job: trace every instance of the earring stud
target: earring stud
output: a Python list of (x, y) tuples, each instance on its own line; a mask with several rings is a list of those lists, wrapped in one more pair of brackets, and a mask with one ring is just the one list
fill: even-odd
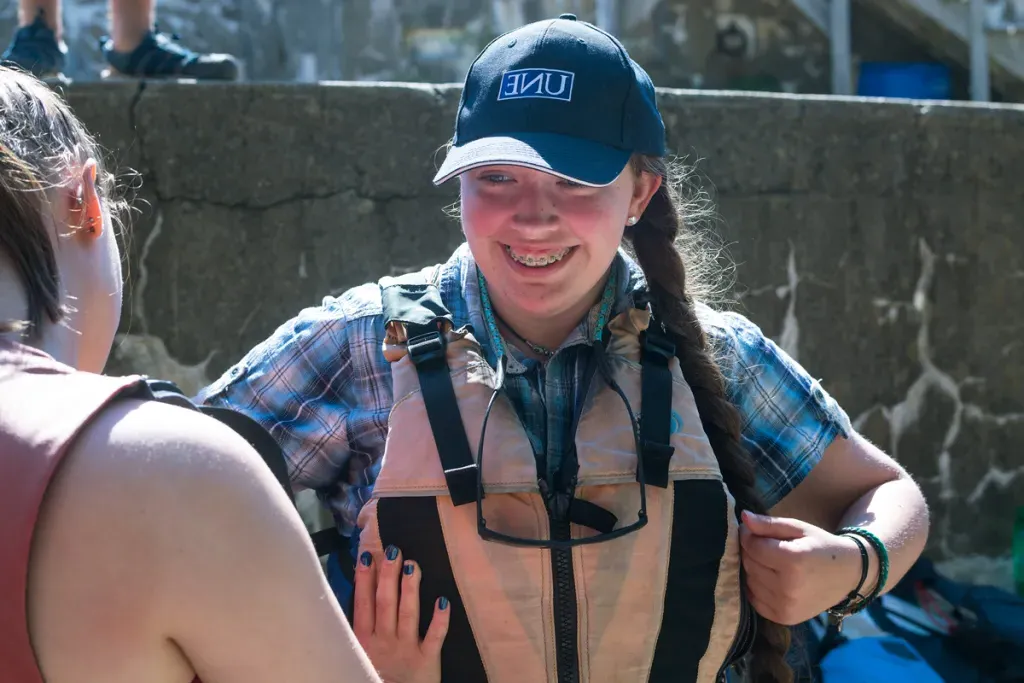
[(631, 226), (636, 224), (638, 220), (636, 216), (630, 216), (627, 221), (628, 225), (632, 225)]

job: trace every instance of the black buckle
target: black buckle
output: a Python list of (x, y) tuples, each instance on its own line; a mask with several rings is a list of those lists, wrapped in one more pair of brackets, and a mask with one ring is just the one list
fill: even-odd
[(408, 339), (407, 346), (409, 356), (413, 363), (418, 366), (445, 359), (445, 340), (439, 331), (431, 331)]
[(447, 486), (452, 500), (452, 504), (457, 507), (475, 501), (477, 495), (479, 472), (476, 462), (469, 465), (444, 470)]
[[(646, 473), (647, 483), (660, 488), (667, 488), (669, 483), (669, 465), (674, 452), (674, 446), (645, 440), (642, 445), (643, 450), (642, 456), (647, 467)], [(639, 482), (639, 470), (636, 478)]]

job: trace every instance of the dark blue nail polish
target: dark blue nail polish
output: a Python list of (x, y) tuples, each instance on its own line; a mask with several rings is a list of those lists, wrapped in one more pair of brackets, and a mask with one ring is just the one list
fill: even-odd
[(439, 609), (443, 611), (447, 609), (449, 602), (448, 604), (448, 599), (445, 597), (440, 597), (438, 605), (439, 605)]
[(389, 545), (386, 550), (386, 557), (390, 562), (396, 559), (400, 551), (395, 546)]
[(369, 551), (364, 551), (360, 557), (360, 561), (362, 565), (367, 567), (371, 565), (372, 561), (372, 555)]
[(412, 575), (414, 571), (414, 565), (411, 563), (406, 563), (403, 568), (403, 573), (406, 575)]

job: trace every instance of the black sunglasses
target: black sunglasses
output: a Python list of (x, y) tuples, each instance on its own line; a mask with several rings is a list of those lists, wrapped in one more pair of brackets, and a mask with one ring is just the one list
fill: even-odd
[[(505, 355), (499, 356), (495, 387), (488, 403), (481, 428), (477, 458), (478, 467), (476, 504), (478, 533), (484, 540), (516, 546), (556, 549), (607, 542), (639, 530), (648, 524), (646, 493), (646, 483), (638, 423), (627, 398), (608, 370), (608, 365), (603, 340), (595, 343), (585, 372), (570, 431), (570, 445), (567, 452), (572, 454), (570, 465), (578, 466), (575, 455), (575, 438), (585, 399), (592, 379), (600, 366), (602, 377), (622, 400), (629, 415), (637, 456), (637, 478), (640, 488), (640, 507), (636, 521), (618, 529), (612, 529), (617, 521), (613, 514), (588, 501), (573, 497), (576, 484), (576, 471), (569, 472), (563, 461), (560, 486), (552, 492), (543, 476), (539, 476), (539, 487), (550, 515), (559, 521), (579, 523), (598, 530), (596, 535), (565, 540), (523, 538), (496, 531), (488, 527), (483, 512), (484, 489), (483, 484), (483, 448), (487, 424), (493, 406), (504, 386), (506, 367)], [(584, 520), (600, 520), (592, 526)]]

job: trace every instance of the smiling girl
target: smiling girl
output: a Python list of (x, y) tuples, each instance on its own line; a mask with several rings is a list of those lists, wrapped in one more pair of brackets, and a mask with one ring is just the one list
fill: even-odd
[(693, 298), (685, 258), (677, 248), (686, 219), (666, 157), (665, 130), (651, 81), (615, 38), (570, 14), (500, 35), (479, 55), (467, 74), (452, 144), (434, 182), (459, 179), (464, 243), (445, 264), (352, 289), (288, 321), (203, 393), (204, 400), (245, 412), (264, 424), (285, 448), (294, 484), (319, 490), (355, 551), (355, 632), (373, 633), (361, 616), (372, 595), (373, 567), (412, 559), (422, 568), (421, 609), (426, 615), (439, 594), (451, 600), (450, 630), (441, 653), (442, 680), (463, 683), (507, 681), (671, 681), (715, 683), (735, 665), (746, 665), (753, 681), (788, 681), (787, 628), (829, 609), (838, 622), (897, 581), (920, 554), (927, 535), (927, 509), (918, 487), (896, 463), (854, 431), (846, 414), (809, 374), (741, 315), (714, 311)]

